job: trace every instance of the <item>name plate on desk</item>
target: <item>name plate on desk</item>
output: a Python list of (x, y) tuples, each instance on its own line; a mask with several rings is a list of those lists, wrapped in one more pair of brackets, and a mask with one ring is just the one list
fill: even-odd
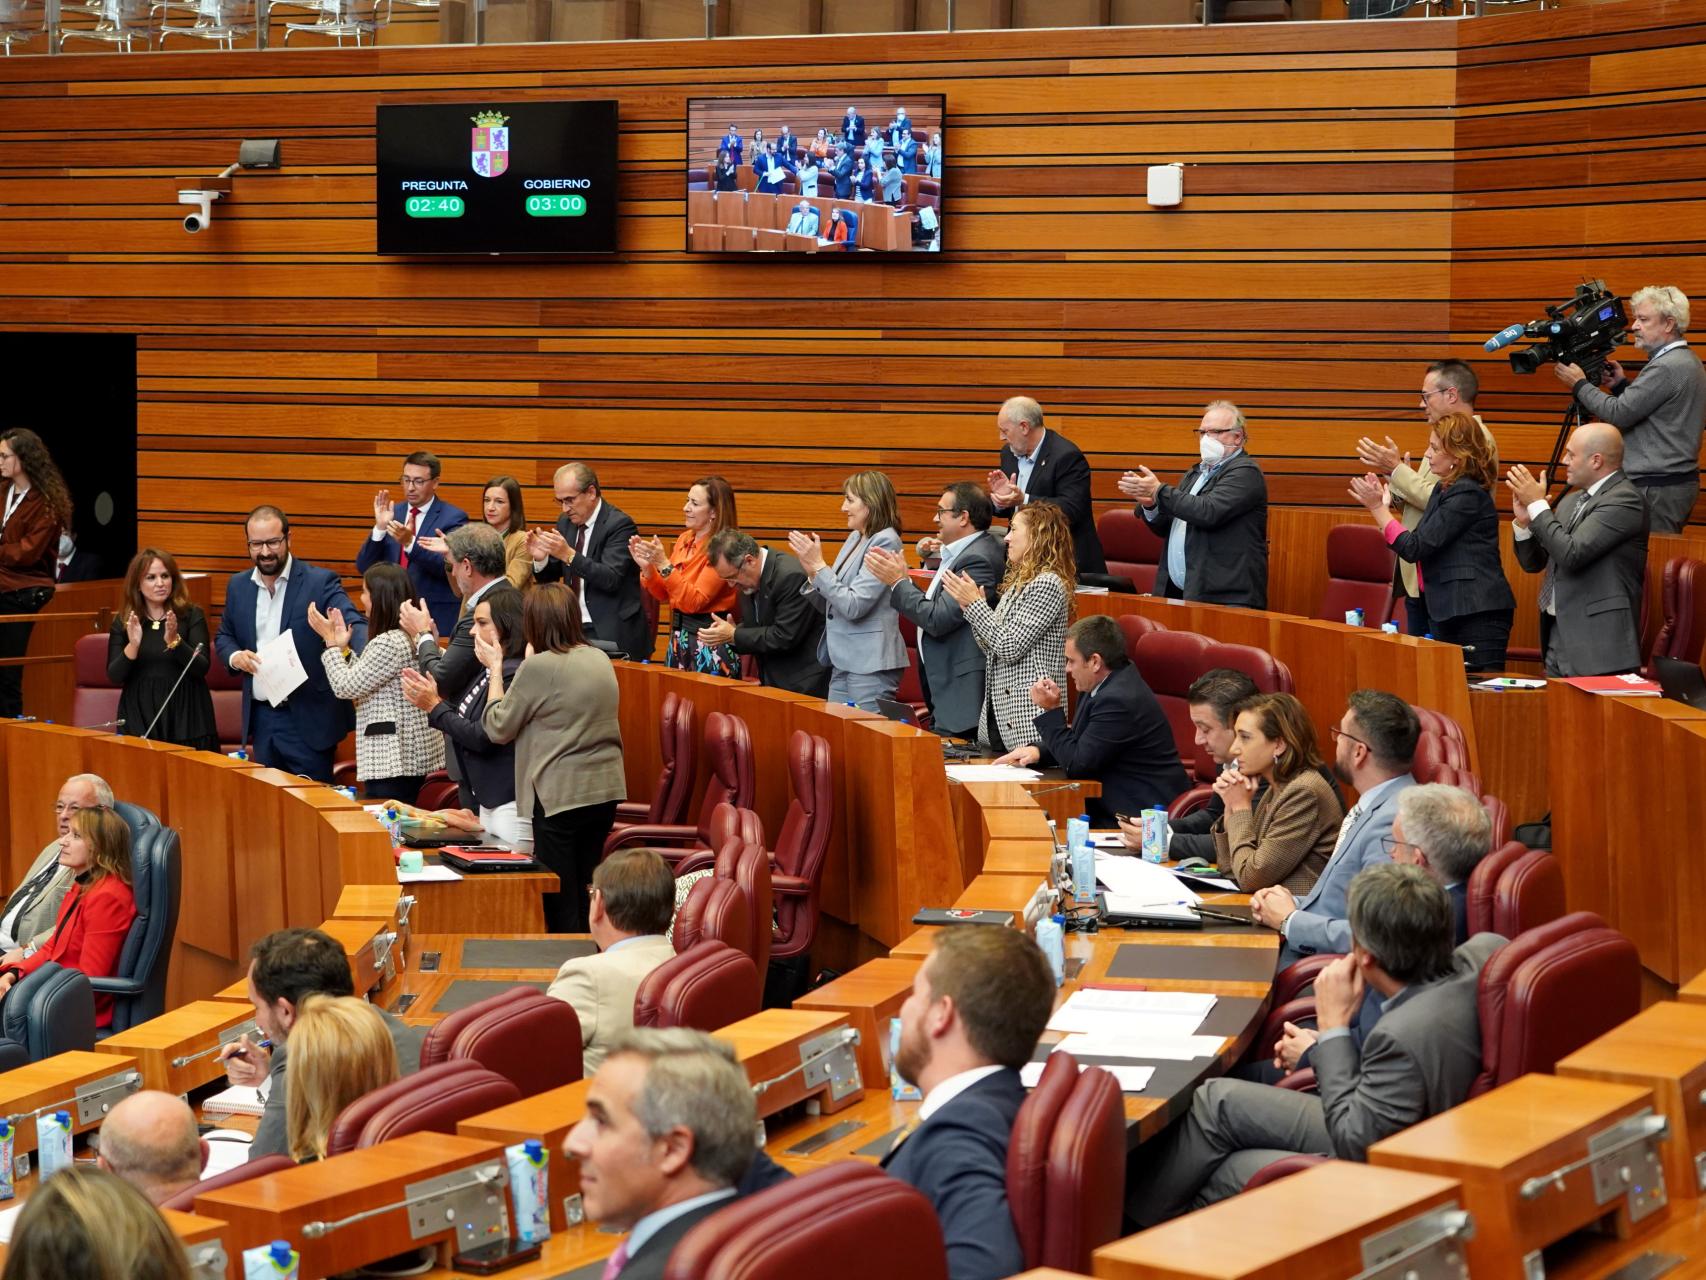
[(404, 958), (398, 946), (399, 935), (390, 929), (388, 920), (335, 918), (322, 923), (319, 928), (341, 944), (349, 958), (355, 991), (359, 995), (369, 995), (383, 1003), (389, 988), (399, 976)]
[(251, 1033), (259, 1039), (252, 1006), (247, 1003), (236, 1004), (222, 1000), (195, 1001), (113, 1035), (96, 1045), (96, 1053), (124, 1055), (134, 1060), (140, 1068), (147, 1088), (180, 1095), (225, 1075), (219, 1054), (224, 1045)]
[(15, 1122), (14, 1153), (21, 1154), (37, 1149), (36, 1116), (61, 1109), (70, 1113), (74, 1134), (98, 1127), (111, 1107), (143, 1086), (143, 1076), (134, 1057), (74, 1050), (0, 1074), (0, 1113)]

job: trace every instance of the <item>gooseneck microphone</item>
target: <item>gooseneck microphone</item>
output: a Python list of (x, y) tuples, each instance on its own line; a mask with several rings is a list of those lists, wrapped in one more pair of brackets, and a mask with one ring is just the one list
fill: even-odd
[(194, 648), (167, 696), (141, 736), (142, 740), (148, 740), (184, 679), (193, 663), (202, 653), (206, 647), (204, 643), (198, 643)]

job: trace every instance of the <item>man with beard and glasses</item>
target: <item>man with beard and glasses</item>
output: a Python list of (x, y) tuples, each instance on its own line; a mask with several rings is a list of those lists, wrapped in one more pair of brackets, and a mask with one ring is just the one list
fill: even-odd
[[(357, 653), (366, 645), (367, 627), (335, 573), (292, 557), (288, 516), (276, 506), (261, 505), (245, 519), (246, 545), (255, 569), (231, 576), (215, 647), (227, 669), (243, 675), (243, 735), (256, 762), (328, 783), (332, 780), (333, 751), (354, 725), (353, 703), (333, 695), (318, 655), (325, 647), (307, 621), (310, 603), (325, 617), (337, 609), (352, 628), (348, 646)], [(253, 676), (263, 667), (260, 651), (282, 634), (290, 635), (307, 680), (276, 704), (253, 695)]]
[(931, 1201), (941, 1222), (951, 1280), (995, 1280), (1025, 1269), (1007, 1197), (1006, 1164), (1011, 1129), (1026, 1093), (1019, 1076), (1051, 1014), (1056, 987), (1041, 951), (1023, 932), (1004, 928), (974, 927), (941, 930), (901, 1010), (901, 1038), (894, 1062), (900, 1075), (923, 1091), (923, 1102), (880, 1163), (887, 1172), (917, 1188)]

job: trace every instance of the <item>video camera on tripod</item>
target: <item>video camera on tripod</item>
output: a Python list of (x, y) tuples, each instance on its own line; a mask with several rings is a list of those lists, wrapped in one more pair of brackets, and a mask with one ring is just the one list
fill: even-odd
[(1566, 302), (1546, 308), (1547, 318), (1525, 324), (1513, 324), (1483, 344), (1485, 350), (1492, 353), (1522, 339), (1535, 344), (1508, 353), (1511, 366), (1516, 373), (1533, 374), (1543, 363), (1573, 364), (1581, 368), (1591, 384), (1597, 385), (1606, 362), (1625, 338), (1628, 323), (1623, 301), (1606, 289), (1601, 279), (1577, 285), (1574, 296)]

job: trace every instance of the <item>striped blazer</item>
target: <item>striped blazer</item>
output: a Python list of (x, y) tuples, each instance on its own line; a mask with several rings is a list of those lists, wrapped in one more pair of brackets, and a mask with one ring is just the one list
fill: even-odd
[(444, 767), (444, 736), (429, 725), (427, 713), (412, 705), (402, 693), (401, 670), (417, 665), (408, 637), (398, 628), (369, 639), (359, 656), (328, 648), (321, 656), (330, 689), (338, 697), (355, 702), (356, 720), (358, 780), (421, 776)]
[(1005, 593), (993, 609), (982, 596), (963, 607), (963, 613), (987, 659), (985, 708), (978, 725), (978, 742), (987, 747), (987, 708), (991, 707), (1003, 742), (1008, 750), (1037, 743), (1041, 737), (1034, 723), (1038, 711), (1028, 696), (1033, 683), (1045, 676), (1066, 688), (1064, 644), (1069, 622), (1071, 597), (1060, 576), (1047, 571), (1014, 590)]

